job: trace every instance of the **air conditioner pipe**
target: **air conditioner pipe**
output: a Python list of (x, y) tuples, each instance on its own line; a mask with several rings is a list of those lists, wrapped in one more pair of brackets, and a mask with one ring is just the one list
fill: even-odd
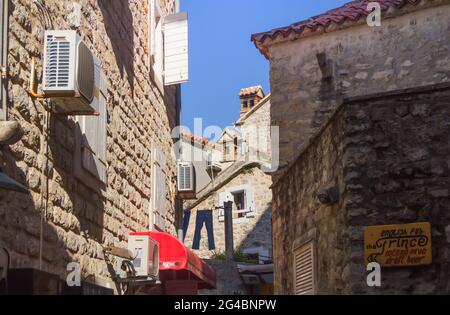
[(2, 40), (3, 38), (1, 53), (1, 77), (0, 81), (1, 85), (0, 89), (1, 105), (0, 107), (3, 109), (3, 117), (0, 117), (1, 120), (7, 120), (7, 102), (8, 92), (7, 87), (8, 65), (7, 67), (8, 61), (8, 53), (9, 31), (9, 12), (8, 14), (9, 6), (9, 1), (2, 1), (2, 6), (1, 10), (3, 10), (2, 19), (1, 24), (2, 22)]
[(36, 67), (36, 58), (34, 57), (32, 57), (31, 65), (30, 80), (28, 92), (30, 93), (30, 95), (38, 99), (45, 99), (45, 95), (44, 94), (40, 94), (36, 91), (34, 89), (35, 85)]

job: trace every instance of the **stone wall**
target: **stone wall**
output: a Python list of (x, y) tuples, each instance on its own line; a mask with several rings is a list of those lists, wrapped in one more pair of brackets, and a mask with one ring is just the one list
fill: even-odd
[[(74, 160), (80, 157), (74, 156), (75, 118), (51, 114), (48, 144), (49, 154), (45, 155), (47, 143), (44, 135), (46, 114), (42, 102), (30, 97), (27, 92), (30, 73), (30, 61), (33, 56), (40, 59), (42, 51), (43, 27), (39, 17), (39, 12), (31, 0), (11, 0), (10, 5), (9, 64), (9, 120), (19, 121), (26, 134), (21, 141), (10, 147), (3, 148), (0, 157), (3, 172), (30, 188), (28, 195), (2, 191), (0, 197), (0, 243), (11, 251), (12, 267), (39, 267), (39, 257), (42, 252), (42, 269), (65, 277), (67, 262), (81, 261), (83, 277), (94, 275), (95, 281), (111, 277), (102, 249), (106, 245), (126, 246), (129, 232), (148, 230), (149, 205), (152, 188), (151, 183), (151, 144), (155, 143), (161, 147), (167, 158), (167, 186), (168, 232), (175, 233), (175, 207), (174, 203), (175, 185), (171, 180), (175, 174), (175, 162), (171, 155), (172, 143), (170, 132), (177, 122), (176, 88), (166, 88), (163, 94), (152, 82), (148, 60), (147, 1), (113, 0), (45, 1), (55, 29), (77, 29), (82, 38), (100, 59), (108, 84), (107, 117), (107, 188), (90, 188), (74, 176)], [(160, 2), (165, 13), (174, 13), (174, 0), (165, 0)], [(46, 208), (47, 218), (41, 226), (40, 217)], [(38, 82), (42, 80), (39, 62)]]
[[(271, 225), (271, 207), (272, 195), (270, 190), (271, 182), (271, 176), (262, 172), (257, 166), (249, 169), (244, 170), (237, 176), (223, 186), (212, 193), (203, 201), (192, 209), (192, 212), (188, 230), (186, 234), (185, 245), (191, 249), (195, 230), (196, 211), (216, 207), (219, 203), (219, 194), (229, 188), (244, 185), (252, 185), (255, 203), (255, 217), (244, 220), (244, 222), (234, 223), (233, 227), (234, 231), (234, 246), (236, 250), (242, 248), (264, 247), (271, 251), (272, 244)], [(224, 222), (219, 222), (219, 211), (214, 211), (213, 217), (214, 235), (216, 247), (215, 252), (209, 251), (208, 247), (206, 227), (204, 227), (201, 234), (200, 251), (195, 251), (201, 258), (212, 258), (215, 253), (225, 253), (225, 241)]]
[[(315, 133), (322, 124), (326, 122), (330, 114), (343, 97), (358, 95), (418, 86), (450, 80), (450, 6), (447, 1), (436, 1), (432, 3), (448, 3), (442, 6), (433, 7), (391, 18), (382, 20), (382, 26), (371, 28), (363, 22), (359, 25), (328, 33), (323, 33), (298, 40), (279, 43), (269, 47), (270, 61), (271, 100), (272, 104), (271, 115), (272, 125), (280, 127), (280, 165), (285, 166), (297, 156), (300, 146)], [(334, 79), (330, 82), (323, 80), (316, 55), (324, 52), (328, 60), (332, 62)]]
[(344, 195), (339, 203), (331, 207), (323, 206), (315, 196), (317, 191), (329, 185), (342, 182), (344, 175), (344, 166), (343, 162), (344, 148), (342, 144), (344, 140), (344, 130), (345, 126), (344, 113), (340, 110), (318, 137), (313, 139), (305, 151), (292, 167), (288, 169), (278, 182), (274, 182), (273, 191), (273, 246), (274, 268), (274, 288), (276, 294), (291, 294), (293, 290), (293, 248), (295, 242), (302, 243), (314, 238), (317, 248), (317, 264), (319, 268), (317, 281), (321, 292), (333, 293), (340, 292), (350, 292), (348, 278), (345, 274), (345, 264), (344, 260), (349, 254), (348, 249), (349, 245), (345, 234), (346, 230), (345, 215), (341, 210), (344, 204)]
[(213, 290), (202, 290), (198, 293), (201, 295), (246, 295), (250, 294), (249, 288), (245, 285), (241, 279), (238, 271), (238, 267), (236, 262), (231, 262), (230, 264), (223, 260), (206, 260), (205, 262), (215, 270), (217, 279), (217, 288)]
[(269, 162), (272, 160), (271, 151), (271, 132), (270, 128), (271, 124), (271, 107), (270, 100), (266, 100), (265, 103), (243, 121), (238, 123), (241, 125), (242, 138), (246, 147), (244, 154), (244, 158), (253, 161), (262, 161)]
[[(312, 139), (299, 158), (274, 185), (273, 221), (275, 272), (275, 289), (278, 294), (293, 292), (292, 246), (305, 240), (314, 239), (317, 247), (317, 289), (319, 294), (373, 294), (441, 294), (450, 292), (450, 266), (449, 262), (450, 244), (449, 188), (450, 184), (449, 146), (450, 128), (448, 119), (450, 112), (450, 89), (448, 84), (354, 99), (342, 105), (322, 130)], [(410, 223), (415, 222), (430, 222), (432, 226), (433, 264), (420, 267), (382, 268), (382, 288), (371, 288), (367, 287), (364, 260), (363, 233), (365, 226)], [(338, 183), (341, 194), (339, 202), (333, 206), (322, 205), (315, 196), (319, 188)]]

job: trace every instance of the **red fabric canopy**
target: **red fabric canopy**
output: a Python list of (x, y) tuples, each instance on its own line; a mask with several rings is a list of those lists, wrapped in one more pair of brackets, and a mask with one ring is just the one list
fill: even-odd
[(216, 289), (216, 275), (214, 270), (195, 254), (184, 246), (178, 239), (169, 234), (162, 232), (146, 232), (144, 233), (134, 233), (131, 235), (140, 236), (149, 236), (154, 240), (158, 242), (160, 247), (160, 277), (162, 281), (167, 280), (197, 280), (199, 289)]

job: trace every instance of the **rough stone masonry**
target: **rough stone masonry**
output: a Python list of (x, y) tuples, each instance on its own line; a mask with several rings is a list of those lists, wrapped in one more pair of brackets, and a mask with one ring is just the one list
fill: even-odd
[[(23, 0), (10, 0), (9, 65), (9, 120), (18, 121), (25, 132), (22, 140), (10, 147), (1, 148), (0, 160), (2, 171), (29, 188), (29, 195), (3, 191), (0, 195), (0, 241), (11, 253), (11, 267), (39, 268), (40, 248), (42, 244), (43, 269), (65, 278), (67, 262), (81, 262), (83, 278), (90, 276), (97, 282), (109, 279), (111, 275), (103, 251), (104, 246), (113, 245), (126, 247), (128, 234), (132, 231), (148, 230), (149, 205), (152, 188), (151, 181), (151, 143), (157, 144), (165, 154), (167, 161), (167, 224), (169, 232), (175, 233), (174, 221), (175, 217), (174, 201), (175, 185), (172, 180), (175, 174), (175, 162), (171, 154), (172, 145), (171, 130), (177, 123), (176, 88), (168, 88), (161, 92), (153, 82), (150, 73), (148, 50), (148, 15), (147, 1), (91, 0), (70, 1), (48, 0), (45, 4), (55, 29), (76, 29), (88, 46), (101, 61), (107, 82), (107, 182), (104, 188), (91, 187), (74, 177), (75, 150), (75, 118), (51, 114), (48, 140), (45, 136), (46, 127), (45, 123), (46, 113), (41, 102), (31, 97), (27, 92), (30, 75), (31, 57), (41, 59), (43, 32), (42, 18), (33, 1)], [(163, 0), (160, 5), (165, 13), (174, 13), (174, 0)], [(38, 82), (42, 79), (41, 63), (38, 63)], [(41, 228), (41, 215), (46, 209), (47, 216)], [(50, 148), (45, 156), (47, 142)], [(43, 244), (39, 243), (42, 232)]]
[[(316, 247), (316, 294), (450, 294), (450, 214), (449, 207), (450, 167), (449, 163), (450, 149), (450, 124), (448, 119), (450, 112), (450, 83), (444, 86), (434, 86), (362, 97), (350, 100), (341, 105), (329, 121), (310, 142), (299, 157), (273, 187), (274, 203), (273, 222), (276, 292), (280, 294), (292, 294), (294, 281), (293, 270), (293, 248), (302, 242), (313, 241)], [(378, 288), (369, 288), (366, 282), (367, 271), (364, 262), (364, 227), (369, 226), (409, 223), (414, 222), (430, 222), (432, 227), (432, 243), (433, 263), (427, 266), (382, 268), (382, 286)], [(316, 196), (321, 188), (337, 184), (340, 192), (339, 201), (333, 205), (323, 205)]]

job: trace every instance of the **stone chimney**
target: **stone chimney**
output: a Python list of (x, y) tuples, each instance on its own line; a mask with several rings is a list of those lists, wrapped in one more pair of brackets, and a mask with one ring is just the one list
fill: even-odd
[(252, 86), (254, 87), (245, 88), (240, 91), (239, 95), (241, 102), (241, 116), (244, 115), (260, 102), (265, 96), (263, 89), (261, 86)]

